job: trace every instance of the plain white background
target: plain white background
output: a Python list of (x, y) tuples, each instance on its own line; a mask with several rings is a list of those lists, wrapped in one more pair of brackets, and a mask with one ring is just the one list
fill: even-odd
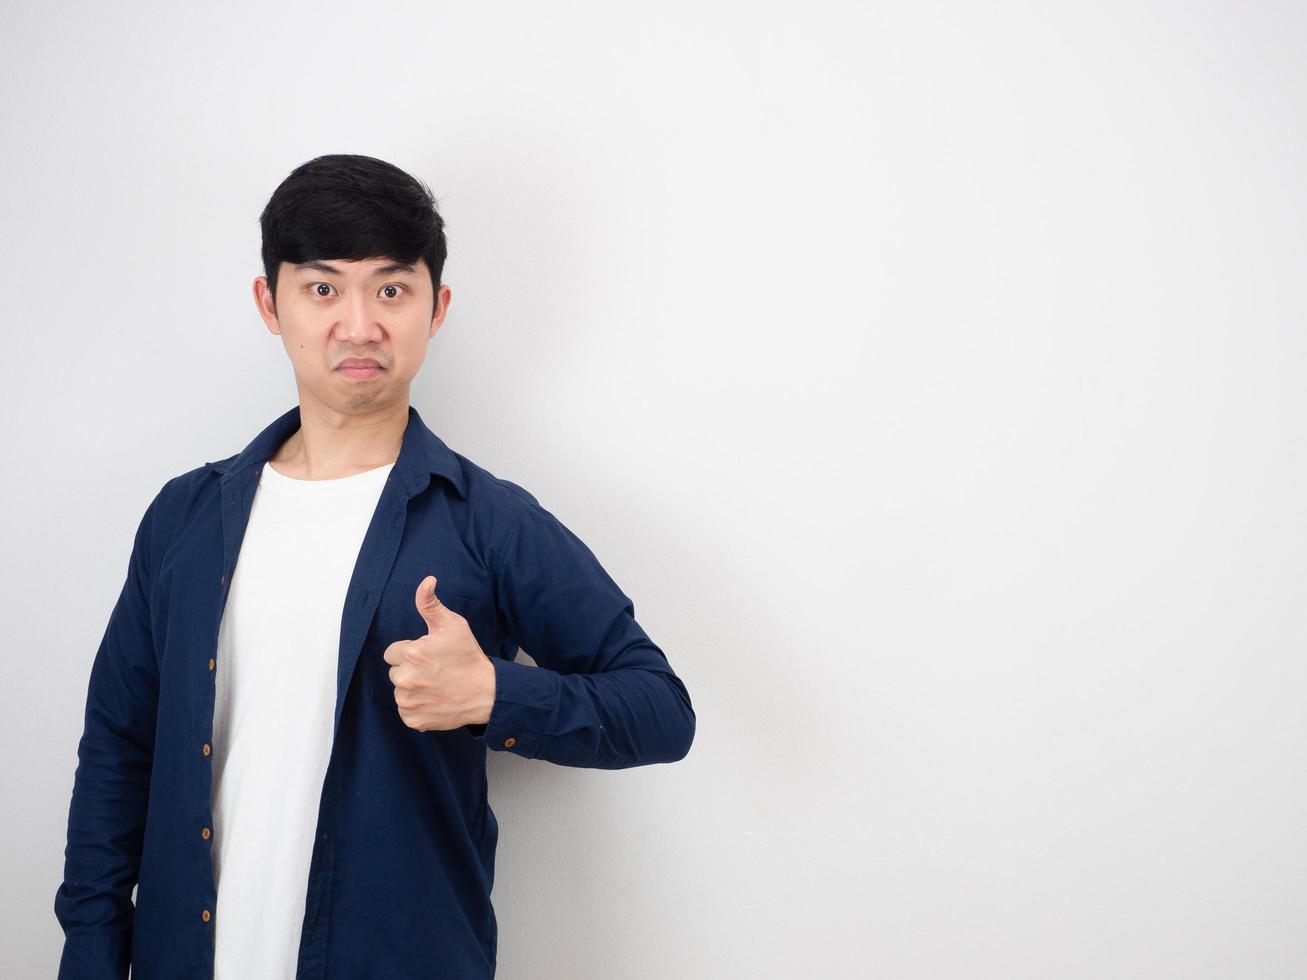
[(52, 913), (90, 664), (124, 575), (136, 521), (166, 478), (235, 452), (296, 398), (288, 358), (254, 312), (259, 210), (292, 167), (323, 152), (364, 152), (397, 163), (431, 185), (449, 226), (451, 311), (414, 386), (413, 402), (450, 446), (534, 493), (597, 552), (690, 689), (698, 739), (684, 762), (616, 772), (573, 770), (491, 753), (491, 798), (502, 825), (495, 887), (504, 980), (787, 978), (1295, 978), (1307, 973), (1305, 486), (1306, 13), (1294, 3), (417, 3), (5, 5), (1, 58), (0, 285), (3, 289), (4, 647), (0, 722), (3, 974), (53, 976), (63, 938)]

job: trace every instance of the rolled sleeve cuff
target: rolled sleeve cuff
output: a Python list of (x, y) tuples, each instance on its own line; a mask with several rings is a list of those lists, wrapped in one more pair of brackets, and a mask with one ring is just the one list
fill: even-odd
[(525, 758), (535, 758), (541, 741), (546, 737), (560, 700), (560, 677), (555, 671), (497, 657), (490, 657), (496, 676), (495, 698), (488, 723), (464, 726), (469, 734), (492, 749), (511, 752)]

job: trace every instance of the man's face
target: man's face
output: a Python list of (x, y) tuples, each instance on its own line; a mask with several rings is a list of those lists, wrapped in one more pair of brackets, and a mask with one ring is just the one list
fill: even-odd
[(428, 342), (444, 321), (450, 297), (449, 287), (442, 285), (434, 296), (429, 268), (421, 258), (411, 266), (383, 257), (356, 261), (329, 259), (280, 264), (274, 304), (265, 276), (254, 279), (255, 302), (270, 332), (281, 336), (294, 370), (302, 404), (308, 398), (342, 414), (361, 416), (408, 400), (409, 387), (425, 358)]

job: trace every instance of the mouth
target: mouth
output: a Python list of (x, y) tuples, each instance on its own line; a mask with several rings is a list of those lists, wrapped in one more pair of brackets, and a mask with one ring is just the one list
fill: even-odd
[(341, 362), (335, 370), (349, 378), (357, 380), (365, 380), (373, 378), (379, 375), (383, 369), (375, 360), (352, 358)]

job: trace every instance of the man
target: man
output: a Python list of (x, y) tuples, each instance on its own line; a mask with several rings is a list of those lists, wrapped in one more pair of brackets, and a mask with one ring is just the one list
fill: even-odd
[[(583, 543), (528, 492), (449, 449), (409, 403), (410, 385), (448, 311), (451, 289), (439, 282), (446, 253), (443, 222), (427, 187), (394, 166), (366, 156), (330, 154), (301, 165), (277, 188), (262, 215), (264, 275), (254, 279), (255, 302), (269, 330), (280, 337), (293, 366), (299, 403), (264, 428), (242, 452), (167, 480), (138, 524), (126, 578), (92, 666), (69, 815), (65, 873), (53, 907), (65, 933), (60, 978), (170, 978), (491, 978), (495, 973), (497, 926), (490, 899), (498, 824), (487, 800), (486, 749), (577, 767), (620, 768), (680, 760), (692, 744), (696, 720), (686, 688), (634, 617), (633, 605)], [(514, 661), (520, 646), (539, 666)]]

